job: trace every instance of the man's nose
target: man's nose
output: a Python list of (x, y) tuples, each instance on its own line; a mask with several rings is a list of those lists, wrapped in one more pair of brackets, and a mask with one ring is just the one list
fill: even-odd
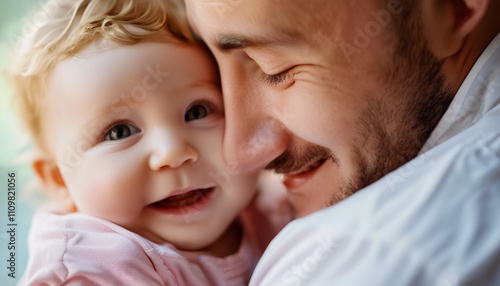
[(157, 130), (152, 136), (152, 145), (149, 158), (149, 165), (152, 170), (157, 171), (165, 167), (173, 168), (177, 168), (186, 163), (195, 163), (198, 159), (199, 155), (195, 148), (189, 144), (186, 140), (174, 132), (170, 132), (167, 130)]
[(277, 101), (273, 100), (269, 87), (265, 87), (263, 83), (247, 75), (243, 69), (220, 67), (224, 102), (226, 123), (223, 147), (224, 158), (229, 167), (236, 171), (251, 172), (260, 170), (285, 151), (288, 145), (289, 133), (283, 124), (281, 119), (272, 112), (276, 107)]

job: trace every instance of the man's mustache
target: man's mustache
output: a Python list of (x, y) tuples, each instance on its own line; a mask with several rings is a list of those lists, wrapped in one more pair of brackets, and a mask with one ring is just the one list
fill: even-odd
[(265, 169), (269, 170), (273, 170), (277, 173), (291, 173), (299, 171), (305, 166), (318, 160), (323, 159), (332, 159), (336, 161), (332, 151), (330, 149), (311, 143), (306, 144), (295, 148), (291, 150), (287, 150), (267, 165)]

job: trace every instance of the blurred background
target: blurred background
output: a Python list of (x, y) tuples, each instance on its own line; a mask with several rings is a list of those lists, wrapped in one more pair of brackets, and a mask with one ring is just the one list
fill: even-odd
[[(31, 189), (32, 174), (24, 156), (30, 149), (26, 136), (22, 131), (10, 101), (11, 93), (9, 87), (2, 74), (0, 74), (0, 285), (6, 286), (15, 285), (24, 272), (28, 257), (27, 238), (32, 215), (34, 210), (40, 202), (40, 198)], [(0, 71), (4, 70), (16, 41), (20, 36), (24, 26), (31, 21), (31, 17), (36, 10), (40, 8), (45, 1), (33, 0), (0, 0)], [(10, 172), (16, 173), (15, 251), (15, 278), (8, 276), (10, 263), (7, 261), (10, 257), (11, 250), (8, 249), (10, 239), (10, 235), (7, 231), (11, 228), (9, 224), (7, 191), (8, 187), (7, 177)]]

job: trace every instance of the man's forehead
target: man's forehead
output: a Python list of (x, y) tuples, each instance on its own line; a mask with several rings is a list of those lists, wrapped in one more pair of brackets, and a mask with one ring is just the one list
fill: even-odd
[(213, 16), (217, 16), (218, 20), (223, 20), (232, 14), (244, 12), (243, 14), (250, 14), (254, 11), (263, 11), (268, 10), (269, 6), (275, 6), (283, 0), (275, 0), (271, 1), (265, 0), (250, 0), (252, 1), (244, 0), (185, 0), (188, 11), (193, 12), (195, 8), (195, 10), (204, 12)]
[(255, 1), (254, 5), (249, 5), (248, 1), (232, 1), (226, 0), (222, 1), (214, 0), (185, 0), (189, 22), (195, 30), (204, 35), (208, 31), (226, 30), (234, 26), (240, 26), (244, 25), (248, 22), (259, 22), (259, 0)]
[(210, 45), (213, 45), (224, 51), (249, 47), (260, 47), (272, 44), (283, 44), (297, 39), (300, 37), (296, 25), (291, 24), (292, 20), (285, 12), (270, 18), (270, 6), (279, 7), (277, 2), (269, 4), (274, 1), (258, 1), (228, 0), (224, 1), (204, 0), (186, 0), (189, 21), (194, 33), (199, 36)]

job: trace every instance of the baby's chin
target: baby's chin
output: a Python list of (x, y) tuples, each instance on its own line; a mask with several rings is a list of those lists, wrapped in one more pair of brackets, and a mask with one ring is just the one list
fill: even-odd
[(239, 250), (243, 237), (243, 230), (241, 225), (238, 221), (234, 221), (227, 227), (218, 232), (207, 233), (195, 235), (186, 235), (182, 238), (177, 238), (177, 241), (173, 240), (163, 239), (158, 240), (159, 236), (155, 239), (158, 241), (148, 238), (152, 241), (158, 244), (170, 243), (175, 246), (178, 250), (192, 252), (190, 251), (203, 252), (209, 255), (219, 257), (224, 257), (235, 253)]
[[(172, 237), (171, 233), (163, 234), (148, 230), (135, 228), (127, 228), (127, 229), (140, 235), (150, 241), (159, 245), (169, 244), (173, 245), (177, 249), (183, 251), (205, 251), (209, 252), (212, 248), (223, 235), (222, 231), (218, 233), (202, 234), (190, 234), (186, 233), (182, 235), (178, 236)], [(168, 225), (164, 228), (168, 230)], [(184, 230), (175, 230), (181, 232)]]

